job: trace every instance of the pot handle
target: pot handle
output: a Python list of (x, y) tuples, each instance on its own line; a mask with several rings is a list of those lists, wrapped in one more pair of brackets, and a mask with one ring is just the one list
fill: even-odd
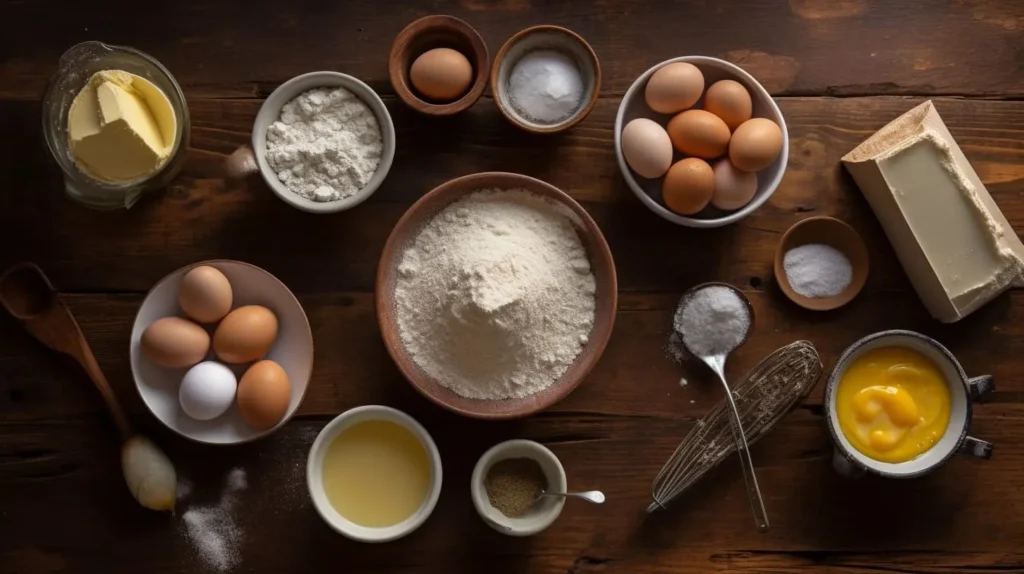
[(993, 445), (986, 441), (969, 436), (966, 436), (961, 444), (959, 448), (959, 452), (983, 459), (990, 459), (992, 455)]
[(968, 387), (972, 401), (977, 402), (984, 402), (986, 396), (990, 393), (995, 390), (994, 378), (990, 375), (982, 375), (977, 377), (973, 377), (968, 380)]
[(846, 456), (836, 447), (833, 453), (833, 466), (836, 472), (849, 478), (860, 478), (866, 471), (865, 467)]
[(237, 180), (246, 178), (259, 171), (259, 167), (253, 149), (247, 145), (238, 148), (224, 160), (223, 166), (226, 177)]

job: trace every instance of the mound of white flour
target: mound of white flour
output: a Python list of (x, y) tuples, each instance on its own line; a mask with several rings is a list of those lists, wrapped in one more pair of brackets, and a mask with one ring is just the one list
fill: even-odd
[(595, 318), (595, 281), (585, 249), (562, 207), (541, 196), (520, 190), (476, 192), (448, 206), (426, 225), (401, 257), (395, 294), (400, 337), (415, 362), (436, 381), (462, 396), (480, 399), (522, 398), (547, 388), (567, 370), (588, 340)]
[(318, 88), (303, 93), (287, 103), (282, 108), (279, 120), (269, 125), (266, 135), (266, 159), (282, 183), (291, 191), (307, 199), (320, 202), (340, 200), (350, 196), (363, 188), (374, 174), (380, 162), (383, 148), (382, 134), (376, 117), (370, 108), (349, 90), (342, 88)]

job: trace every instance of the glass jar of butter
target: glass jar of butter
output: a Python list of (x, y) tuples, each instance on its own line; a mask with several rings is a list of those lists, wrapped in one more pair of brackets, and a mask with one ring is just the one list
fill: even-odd
[[(179, 85), (168, 70), (151, 56), (129, 47), (112, 46), (99, 42), (91, 41), (75, 45), (62, 55), (58, 71), (51, 78), (44, 97), (42, 123), (44, 138), (53, 156), (63, 171), (66, 194), (72, 199), (95, 209), (130, 208), (143, 192), (166, 186), (180, 170), (186, 155), (190, 133), (190, 122), (188, 108)], [(76, 98), (90, 82), (96, 73), (108, 70), (122, 71), (146, 80), (161, 91), (169, 103), (174, 115), (174, 127), (167, 130), (174, 138), (166, 158), (154, 172), (128, 181), (105, 181), (87, 172), (74, 158), (70, 147), (69, 113)]]

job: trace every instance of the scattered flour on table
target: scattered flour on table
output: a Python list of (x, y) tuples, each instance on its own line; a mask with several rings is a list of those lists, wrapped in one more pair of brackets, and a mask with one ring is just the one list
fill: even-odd
[(691, 357), (686, 350), (682, 340), (678, 333), (673, 330), (670, 334), (668, 341), (664, 349), (669, 358), (675, 362), (681, 364)]
[(376, 117), (369, 107), (349, 90), (342, 88), (318, 88), (303, 93), (287, 103), (282, 108), (279, 120), (270, 125), (266, 134), (266, 159), (282, 183), (291, 191), (307, 199), (319, 202), (335, 201), (349, 197), (364, 187), (376, 171), (381, 159), (383, 148), (382, 133)]
[(180, 502), (187, 499), (191, 494), (194, 486), (192, 482), (186, 479), (179, 479), (176, 490), (176, 500)]
[(243, 538), (242, 529), (236, 521), (234, 513), (239, 501), (237, 495), (247, 487), (247, 479), (244, 469), (236, 468), (229, 473), (218, 503), (212, 506), (190, 508), (182, 516), (187, 538), (199, 556), (207, 565), (221, 572), (228, 571), (237, 565), (240, 560), (239, 547)]
[(594, 321), (596, 284), (585, 249), (569, 218), (572, 213), (544, 197), (522, 190), (486, 190), (472, 194), (448, 206), (425, 225), (400, 258), (395, 293), (398, 325), (403, 344), (418, 366), (440, 384), (465, 397), (489, 400), (526, 397), (547, 388), (570, 367), (588, 340)]

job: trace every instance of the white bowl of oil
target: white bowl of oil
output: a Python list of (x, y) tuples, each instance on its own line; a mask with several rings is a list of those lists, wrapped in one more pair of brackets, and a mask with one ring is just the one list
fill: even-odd
[(339, 533), (351, 539), (364, 542), (387, 542), (407, 535), (424, 523), (436, 506), (442, 485), (442, 468), (438, 449), (424, 427), (407, 414), (389, 407), (369, 405), (351, 409), (337, 416), (324, 427), (312, 445), (307, 463), (307, 483), (314, 506), (325, 522)]

